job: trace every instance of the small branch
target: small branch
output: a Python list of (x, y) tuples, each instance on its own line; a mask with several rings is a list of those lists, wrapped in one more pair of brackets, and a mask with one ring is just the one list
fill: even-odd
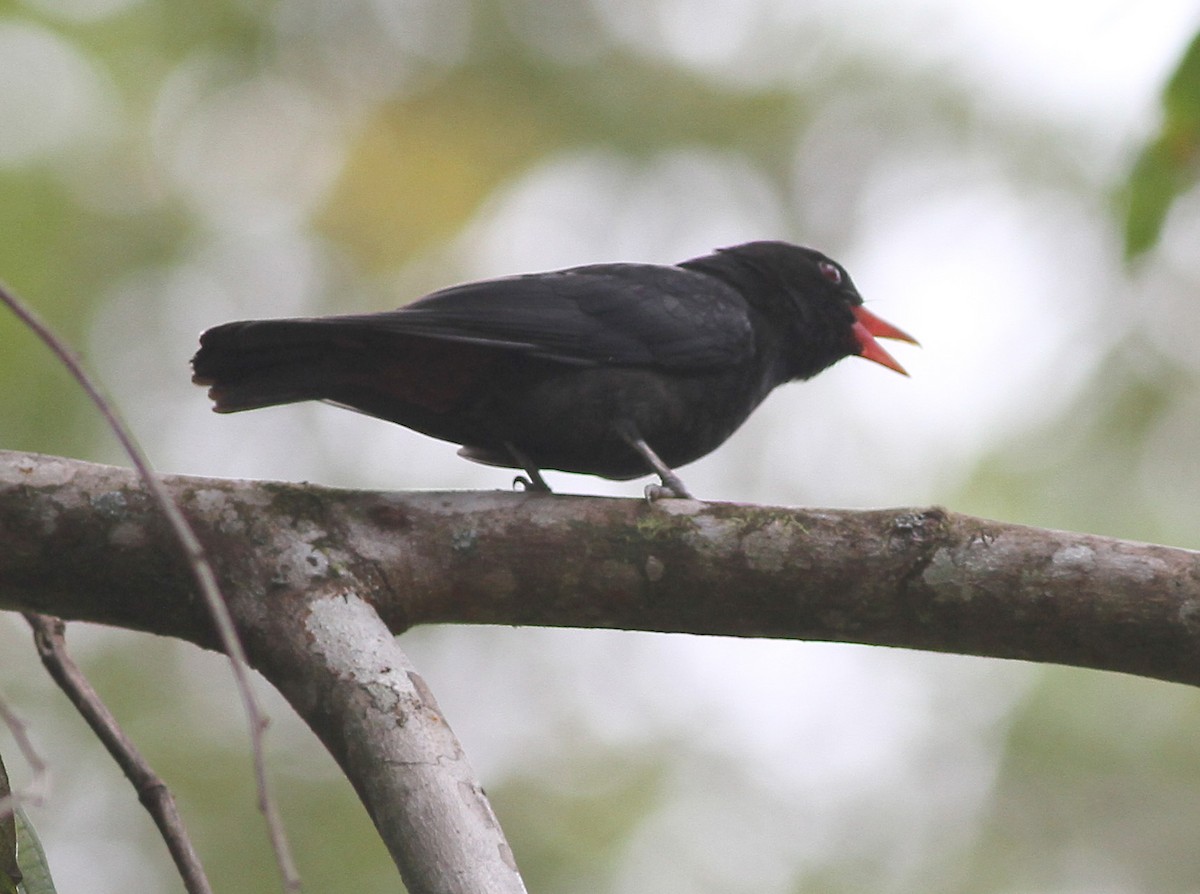
[(38, 653), (49, 673), (118, 764), (135, 789), (141, 802), (151, 815), (159, 829), (189, 894), (211, 894), (212, 891), (170, 791), (124, 733), (97, 693), (66, 651), (64, 623), (58, 618), (27, 612), (25, 617), (33, 630)]
[(259, 807), (265, 818), (269, 835), (286, 891), (300, 891), (300, 881), (277, 808), (269, 793), (262, 740), (268, 722), (253, 693), (245, 653), (207, 555), (181, 512), (151, 467), (147, 458), (109, 400), (100, 391), (72, 351), (17, 297), (0, 284), (0, 301), (46, 345), (77, 382), (100, 412), (128, 456), (170, 527), (178, 544), (184, 551), (187, 561), (222, 643), (222, 650), (229, 658), (236, 685), (248, 720)]
[(0, 721), (7, 727), (31, 772), (31, 781), (24, 791), (12, 793), (0, 798), (0, 818), (11, 814), (15, 807), (24, 804), (42, 805), (48, 786), (49, 774), (47, 766), (36, 750), (28, 734), (27, 726), (22, 719), (13, 712), (4, 699), (0, 697)]

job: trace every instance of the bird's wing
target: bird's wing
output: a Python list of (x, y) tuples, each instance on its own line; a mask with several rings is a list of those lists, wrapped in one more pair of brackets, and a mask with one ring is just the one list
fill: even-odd
[(739, 292), (711, 276), (678, 268), (630, 264), (608, 264), (466, 284), (441, 290), (397, 311), (368, 316), (375, 331), (478, 344), (571, 364), (649, 366), (680, 371), (697, 371), (723, 368), (743, 360), (754, 350), (749, 311)]

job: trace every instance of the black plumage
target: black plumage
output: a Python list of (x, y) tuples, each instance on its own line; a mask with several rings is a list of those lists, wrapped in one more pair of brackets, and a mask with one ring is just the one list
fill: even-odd
[(209, 386), (218, 413), (307, 400), (325, 400), (462, 445), (461, 455), (478, 462), (526, 469), (532, 487), (544, 488), (538, 469), (555, 469), (625, 480), (658, 471), (669, 490), (686, 493), (673, 469), (709, 453), (730, 436), (774, 387), (789, 380), (809, 378), (847, 355), (862, 355), (904, 372), (873, 339), (878, 337), (913, 339), (866, 311), (846, 270), (819, 252), (780, 242), (751, 242), (675, 265), (601, 264), (465, 284), (444, 289), (392, 312), (304, 319), (233, 322), (206, 331), (193, 361), (194, 382)]

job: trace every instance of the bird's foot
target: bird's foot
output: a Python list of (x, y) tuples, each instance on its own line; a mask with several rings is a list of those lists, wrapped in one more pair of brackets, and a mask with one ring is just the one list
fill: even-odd
[(651, 503), (661, 499), (694, 499), (677, 475), (664, 476), (661, 484), (650, 484), (646, 486), (644, 491), (646, 502)]
[(518, 466), (524, 469), (526, 474), (516, 476), (513, 480), (513, 488), (528, 492), (552, 493), (551, 490), (544, 480), (537, 466), (528, 458), (526, 454), (510, 442), (506, 442), (505, 447)]
[(661, 485), (648, 485), (644, 491), (647, 502), (665, 498), (694, 499), (677, 474), (663, 461), (640, 435), (633, 423), (627, 422), (617, 426), (617, 433), (637, 452), (644, 458), (653, 471), (660, 475)]
[(549, 487), (539, 474), (532, 480), (524, 475), (518, 475), (514, 477), (512, 484), (514, 490), (522, 492), (543, 493), (553, 493)]

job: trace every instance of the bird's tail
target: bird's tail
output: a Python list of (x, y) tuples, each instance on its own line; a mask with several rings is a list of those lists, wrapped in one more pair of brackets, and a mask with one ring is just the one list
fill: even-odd
[(350, 323), (341, 325), (327, 317), (323, 320), (307, 319), (245, 321), (221, 325), (203, 333), (198, 351), (192, 359), (193, 383), (208, 386), (215, 412), (227, 413), (301, 401), (328, 399), (330, 383), (338, 381), (351, 351), (356, 327)]

